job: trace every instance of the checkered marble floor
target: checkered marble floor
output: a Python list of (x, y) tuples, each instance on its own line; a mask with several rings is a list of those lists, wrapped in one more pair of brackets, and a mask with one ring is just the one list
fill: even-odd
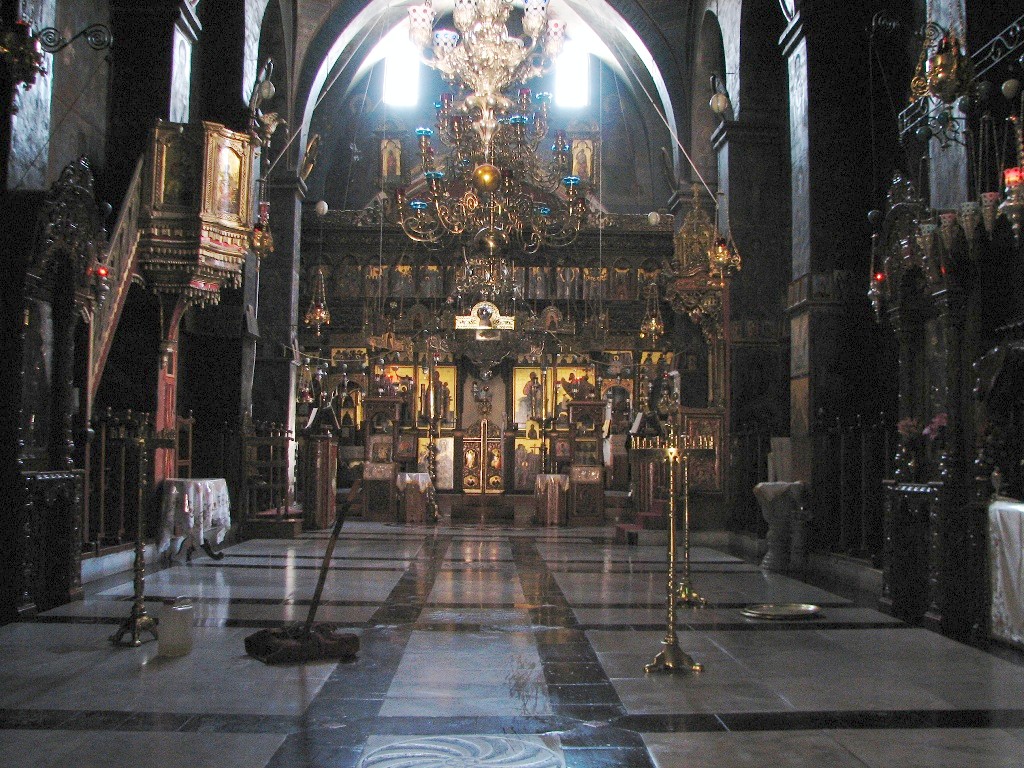
[[(679, 643), (705, 670), (697, 675), (644, 674), (665, 633), (665, 552), (659, 547), (614, 545), (608, 529), (535, 529), (388, 526), (348, 522), (334, 554), (318, 619), (340, 623), (360, 635), (362, 648), (355, 662), (269, 667), (245, 655), (243, 641), (253, 631), (305, 618), (328, 538), (315, 532), (294, 541), (252, 540), (228, 547), (223, 561), (199, 558), (146, 575), (147, 607), (158, 616), (163, 599), (187, 595), (195, 606), (195, 649), (184, 658), (161, 657), (156, 642), (134, 649), (114, 648), (107, 639), (130, 609), (131, 574), (88, 585), (86, 599), (0, 630), (0, 768), (34, 766), (85, 767), (129, 763), (140, 768), (273, 767), (387, 768), (400, 766), (633, 767), (833, 766), (986, 768), (1024, 765), (1024, 667), (1016, 660), (967, 647), (789, 577), (762, 573), (756, 566), (709, 547), (693, 547), (692, 577), (708, 606), (678, 610)], [(805, 622), (764, 622), (743, 617), (744, 605), (762, 602), (812, 602), (823, 609)]]

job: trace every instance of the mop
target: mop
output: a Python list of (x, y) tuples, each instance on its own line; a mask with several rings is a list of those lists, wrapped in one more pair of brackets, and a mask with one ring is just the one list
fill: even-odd
[(279, 628), (263, 629), (245, 638), (245, 649), (249, 655), (267, 664), (302, 663), (323, 660), (351, 660), (359, 651), (359, 639), (357, 634), (338, 632), (338, 625), (327, 622), (314, 623), (315, 616), (320, 603), (332, 555), (348, 510), (360, 489), (360, 481), (356, 480), (343, 504), (339, 507), (334, 527), (327, 546), (314, 596), (305, 622), (287, 625)]

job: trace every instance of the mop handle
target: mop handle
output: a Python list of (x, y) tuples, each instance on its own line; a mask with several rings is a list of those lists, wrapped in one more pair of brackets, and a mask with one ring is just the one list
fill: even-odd
[(320, 602), (330, 562), (347, 513), (351, 505), (361, 488), (361, 479), (356, 479), (342, 505), (338, 510), (333, 530), (327, 546), (324, 559), (322, 564), (316, 589), (308, 614), (303, 632), (306, 637), (310, 634)]

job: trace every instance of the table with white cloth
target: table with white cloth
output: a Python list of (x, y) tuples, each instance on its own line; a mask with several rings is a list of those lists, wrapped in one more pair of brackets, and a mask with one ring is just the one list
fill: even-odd
[(988, 541), (991, 586), (991, 633), (993, 637), (1024, 647), (1024, 503), (1016, 500), (997, 498), (989, 505), (988, 512), (989, 542)]
[(231, 526), (230, 511), (230, 501), (226, 480), (218, 478), (172, 479), (162, 481), (161, 524), (158, 550), (172, 557), (185, 547), (188, 558), (196, 548), (201, 547), (212, 557), (218, 559), (223, 556), (213, 552), (210, 544), (221, 544)]
[(427, 472), (398, 472), (396, 480), (396, 485), (399, 492), (400, 518), (404, 523), (421, 524), (428, 522), (428, 494), (432, 486), (431, 478)]
[(803, 482), (761, 482), (754, 487), (753, 492), (759, 504), (763, 516), (768, 525), (767, 540), (767, 551), (761, 563), (761, 569), (769, 571), (801, 570), (806, 563), (806, 543), (808, 515), (802, 506)]
[(540, 524), (548, 526), (558, 526), (566, 524), (566, 496), (569, 486), (569, 476), (562, 474), (537, 474), (535, 482), (535, 493), (537, 513), (537, 518)]

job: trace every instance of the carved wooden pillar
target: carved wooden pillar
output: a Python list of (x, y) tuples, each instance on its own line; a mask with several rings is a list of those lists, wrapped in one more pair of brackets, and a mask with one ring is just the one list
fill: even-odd
[[(156, 409), (154, 426), (157, 435), (165, 440), (173, 440), (176, 436), (177, 422), (178, 359), (180, 325), (182, 318), (190, 303), (185, 295), (160, 293), (158, 297), (160, 305), (161, 327), (161, 344), (156, 386)], [(176, 476), (177, 453), (173, 446), (162, 445), (156, 448), (154, 455), (154, 487), (167, 478)]]

